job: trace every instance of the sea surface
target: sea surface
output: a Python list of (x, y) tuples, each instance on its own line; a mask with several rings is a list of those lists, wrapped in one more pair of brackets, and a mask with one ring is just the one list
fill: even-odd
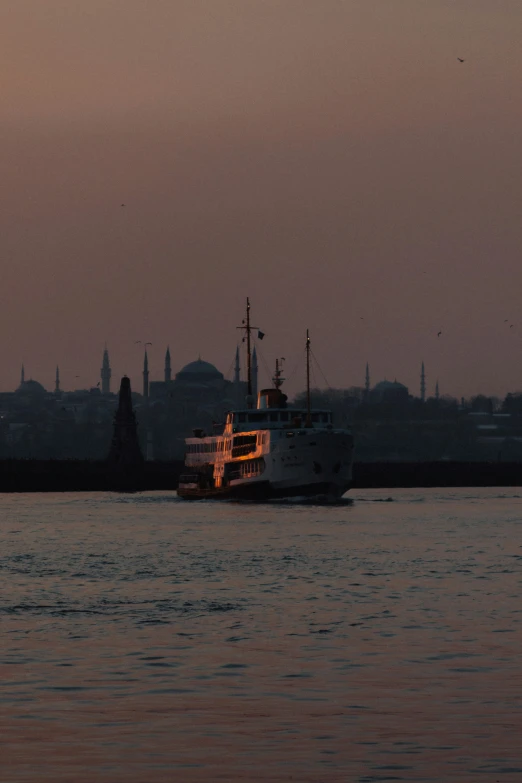
[(381, 781), (522, 781), (522, 489), (422, 490), (353, 491), (342, 504), (332, 506), (292, 503), (258, 505), (180, 501), (174, 493), (0, 495), (0, 782), (161, 783), (168, 781), (341, 781), (367, 783)]

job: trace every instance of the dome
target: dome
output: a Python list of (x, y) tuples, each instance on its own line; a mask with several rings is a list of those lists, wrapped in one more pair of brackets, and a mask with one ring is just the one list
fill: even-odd
[(23, 382), (17, 389), (17, 393), (21, 394), (32, 395), (43, 395), (47, 393), (44, 387), (38, 382), (31, 379)]
[(391, 390), (395, 391), (404, 390), (408, 391), (407, 387), (399, 382), (395, 381), (392, 382), (385, 380), (380, 382), (374, 387), (374, 391), (386, 391)]
[(223, 374), (219, 372), (215, 366), (199, 358), (198, 360), (190, 363), (183, 367), (176, 375), (176, 381), (187, 383), (194, 382), (200, 384), (204, 384), (212, 381), (223, 380)]

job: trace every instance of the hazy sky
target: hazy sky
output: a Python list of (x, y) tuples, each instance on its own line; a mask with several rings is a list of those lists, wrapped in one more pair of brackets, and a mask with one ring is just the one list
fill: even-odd
[[(170, 343), (174, 372), (199, 354), (226, 372), (232, 362), (246, 295), (251, 296), (254, 320), (267, 334), (261, 348), (270, 368), (276, 356), (286, 356), (289, 372), (301, 356), (306, 327), (311, 330), (315, 352), (331, 386), (362, 385), (366, 360), (374, 381), (396, 377), (418, 393), (419, 365), (424, 358), (430, 394), (438, 376), (442, 393), (468, 395), (478, 391), (500, 395), (522, 387), (522, 76), (522, 2), (516, 0), (67, 0), (0, 0), (1, 146), (0, 228), (2, 280), (0, 389), (16, 386), (22, 360), (29, 374), (51, 389), (57, 362), (65, 389), (97, 383), (104, 342), (108, 342), (114, 379), (125, 373), (139, 386), (142, 355), (136, 340), (150, 340), (151, 379), (161, 379), (165, 346)], [(292, 393), (304, 385), (299, 369), (286, 389)]]

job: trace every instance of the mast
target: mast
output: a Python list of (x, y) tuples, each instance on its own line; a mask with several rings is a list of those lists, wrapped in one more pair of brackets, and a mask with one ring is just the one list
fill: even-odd
[(251, 343), (251, 333), (252, 329), (256, 329), (259, 327), (253, 327), (250, 322), (250, 302), (247, 296), (246, 318), (238, 329), (246, 330), (247, 354), (247, 404), (248, 408), (253, 408), (252, 393), (252, 366)]
[(250, 314), (250, 305), (249, 298), (247, 296), (246, 321), (246, 327), (247, 349), (247, 392), (248, 396), (252, 397), (252, 378), (251, 355), (251, 337)]
[(310, 383), (310, 342), (309, 331), (307, 328), (306, 351), (306, 380), (307, 402), (306, 427), (311, 427), (311, 406)]
[(280, 359), (276, 359), (276, 367), (273, 379), (274, 388), (278, 390), (280, 389), (285, 379), (282, 377), (283, 365), (285, 359), (284, 357)]

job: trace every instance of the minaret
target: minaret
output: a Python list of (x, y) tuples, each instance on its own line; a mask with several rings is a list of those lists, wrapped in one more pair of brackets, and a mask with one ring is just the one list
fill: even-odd
[(365, 397), (369, 397), (368, 396), (370, 392), (370, 378), (369, 365), (370, 364), (366, 363), (365, 387)]
[(421, 368), (420, 391), (420, 397), (422, 402), (425, 402), (426, 396), (425, 370), (424, 366), (424, 362), (422, 362)]
[(435, 399), (438, 400), (439, 400), (439, 385), (438, 380), (437, 378), (435, 389)]
[(240, 366), (239, 345), (236, 349), (235, 363), (234, 370), (234, 382), (236, 389), (239, 387), (240, 379)]
[(238, 407), (242, 407), (243, 403), (243, 400), (241, 392), (240, 369), (240, 360), (239, 345), (236, 350), (234, 369), (234, 395), (235, 403)]
[(111, 371), (107, 346), (105, 345), (103, 356), (103, 359), (101, 371), (101, 388), (102, 394), (110, 394), (110, 389)]
[(25, 373), (24, 364), (22, 364), (21, 369), (21, 380), (20, 382), (22, 386), (25, 382)]
[(143, 369), (143, 396), (145, 400), (148, 400), (149, 394), (149, 378), (148, 359), (147, 348), (145, 348), (144, 362)]
[(252, 385), (252, 395), (255, 401), (257, 401), (258, 379), (258, 365), (256, 348), (255, 345), (252, 354), (252, 367), (251, 371)]
[(56, 369), (55, 384), (55, 388), (54, 393), (59, 395), (60, 391), (60, 379), (59, 368), (57, 365)]
[(164, 378), (165, 383), (171, 383), (171, 361), (170, 350), (168, 346), (165, 357)]

